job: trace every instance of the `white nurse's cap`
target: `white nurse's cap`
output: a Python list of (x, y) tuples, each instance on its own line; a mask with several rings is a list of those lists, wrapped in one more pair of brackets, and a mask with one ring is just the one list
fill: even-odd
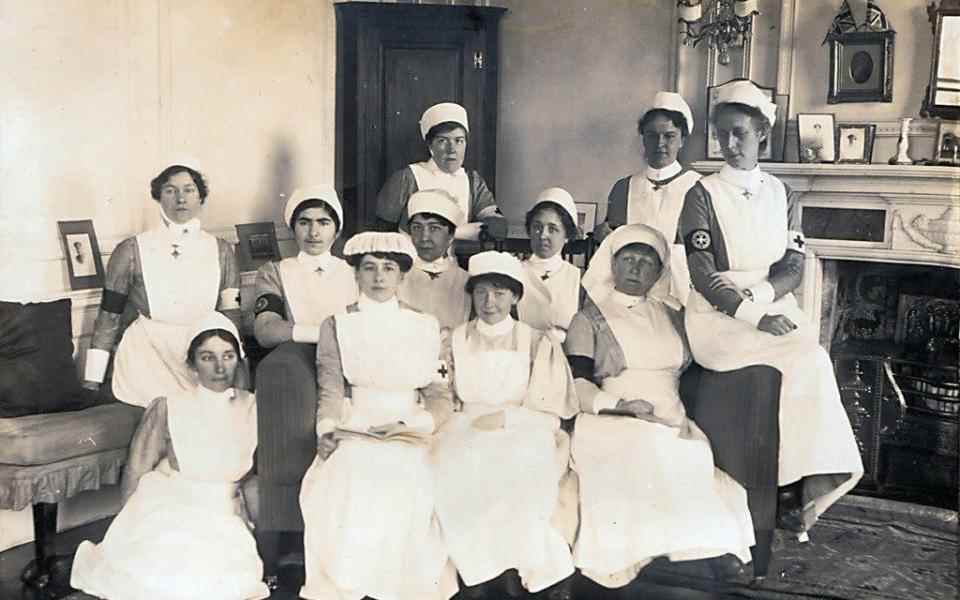
[(723, 85), (717, 89), (716, 104), (733, 103), (743, 104), (757, 109), (767, 118), (771, 127), (776, 123), (777, 106), (751, 81), (745, 80), (735, 80)]
[(284, 221), (287, 225), (291, 225), (291, 220), (298, 206), (303, 203), (310, 200), (321, 200), (327, 203), (335, 212), (341, 226), (342, 227), (344, 220), (343, 213), (343, 209), (336, 191), (333, 186), (326, 184), (320, 184), (296, 189), (285, 204), (283, 213)]
[(525, 281), (523, 268), (518, 258), (508, 253), (493, 251), (486, 251), (473, 255), (469, 260), (468, 273), (471, 278), (482, 275), (493, 274), (503, 275), (515, 280), (523, 286)]
[(457, 201), (449, 192), (441, 189), (430, 189), (415, 192), (408, 200), (407, 210), (410, 220), (415, 215), (421, 213), (431, 213), (443, 217), (455, 226), (461, 226), (466, 220), (464, 214)]
[(649, 110), (655, 110), (659, 109), (677, 112), (683, 116), (687, 126), (688, 134), (693, 132), (694, 128), (694, 122), (692, 112), (689, 106), (680, 94), (673, 92), (660, 91), (656, 93), (652, 104)]
[(393, 232), (379, 232), (370, 231), (359, 233), (353, 236), (346, 242), (343, 252), (345, 256), (350, 256), (374, 253), (386, 253), (405, 254), (413, 260), (417, 257), (416, 250), (409, 236), (405, 233)]
[(469, 131), (467, 112), (465, 108), (457, 103), (446, 102), (433, 105), (424, 112), (420, 120), (420, 128), (423, 139), (426, 139), (428, 132), (435, 126), (441, 123), (448, 122), (453, 122), (462, 126), (464, 130)]
[(575, 226), (578, 222), (578, 215), (576, 206), (572, 195), (563, 188), (555, 187), (544, 189), (539, 195), (534, 203), (534, 207), (544, 202), (550, 202), (559, 205), (571, 218)]

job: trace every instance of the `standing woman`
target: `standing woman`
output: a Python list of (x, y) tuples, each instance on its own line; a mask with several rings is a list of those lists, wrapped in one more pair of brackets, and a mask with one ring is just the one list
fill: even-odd
[(242, 357), (238, 332), (230, 320), (215, 312), (195, 326), (184, 355), (197, 386), (189, 392), (157, 398), (147, 408), (133, 438), (121, 485), (124, 505), (99, 545), (86, 541), (78, 546), (71, 573), (71, 586), (102, 598), (140, 600), (192, 600), (203, 598), (222, 600), (250, 600), (266, 598), (271, 594), (261, 579), (262, 567), (247, 521), (240, 483), (250, 471), (257, 442), (257, 409), (254, 394), (235, 388), (237, 366)]
[(522, 262), (528, 284), (518, 306), (518, 313), (520, 320), (539, 330), (551, 332), (561, 344), (574, 314), (579, 310), (581, 297), (580, 270), (563, 259), (562, 252), (565, 245), (576, 238), (578, 231), (576, 206), (572, 197), (565, 189), (555, 187), (547, 189), (540, 193), (534, 205), (526, 214), (526, 227), (530, 240), (532, 255)]
[(343, 221), (343, 210), (335, 189), (328, 185), (317, 185), (296, 190), (284, 206), (284, 222), (292, 229), (299, 251), (296, 256), (284, 259), (277, 263), (268, 262), (260, 267), (257, 274), (254, 330), (258, 343), (265, 348), (271, 348), (287, 341), (314, 343), (318, 340), (320, 325), (326, 317), (342, 311), (358, 297), (353, 271), (346, 262), (332, 255), (330, 249), (340, 233)]
[[(442, 430), (434, 448), (437, 489), (437, 512), (452, 559), (472, 598), (485, 597), (480, 585), (511, 569), (510, 578), (518, 573), (524, 588), (535, 593), (566, 580), (574, 571), (569, 545), (550, 521), (558, 508), (561, 478), (568, 472), (570, 438), (560, 428), (560, 418), (570, 418), (578, 411), (573, 381), (560, 345), (550, 336), (510, 317), (510, 310), (524, 294), (524, 272), (518, 260), (510, 254), (490, 251), (471, 256), (467, 289), (478, 317), (453, 331), (449, 365), (454, 390), (461, 408)], [(548, 598), (570, 598), (568, 581), (549, 590)]]
[(692, 110), (678, 93), (660, 91), (655, 96), (651, 108), (644, 113), (638, 122), (638, 130), (643, 146), (646, 165), (642, 171), (617, 181), (608, 196), (607, 220), (596, 227), (593, 235), (599, 243), (615, 228), (624, 224), (642, 223), (659, 230), (669, 242), (676, 245), (671, 254), (671, 295), (685, 304), (690, 287), (685, 255), (678, 233), (678, 223), (686, 192), (701, 178), (698, 173), (682, 167), (676, 158), (694, 128)]
[(190, 166), (175, 164), (166, 168), (150, 182), (151, 195), (159, 204), (162, 222), (158, 227), (125, 240), (117, 245), (109, 261), (101, 304), (85, 366), (85, 388), (97, 390), (103, 382), (111, 352), (116, 347), (111, 388), (115, 397), (126, 403), (146, 407), (155, 397), (183, 393), (193, 387), (191, 373), (182, 359), (187, 345), (185, 328), (216, 308), (239, 322), (239, 274), (232, 245), (203, 231), (198, 217), (208, 194), (208, 188), (201, 174)]
[[(343, 251), (354, 268), (361, 296), (345, 313), (327, 318), (322, 325), (317, 350), (318, 404), (316, 428), (318, 439), (317, 456), (303, 480), (300, 501), (305, 527), (304, 539), (306, 579), (299, 596), (311, 600), (359, 600), (367, 595), (382, 600), (446, 600), (456, 593), (456, 579), (441, 538), (440, 527), (434, 515), (433, 478), (427, 450), (433, 432), (453, 410), (449, 390), (442, 377), (440, 328), (435, 317), (411, 310), (396, 299), (397, 289), (417, 254), (407, 234), (367, 232), (352, 236)], [(387, 432), (403, 432), (402, 439), (390, 439)]]
[[(830, 358), (818, 343), (817, 330), (807, 323), (792, 292), (803, 281), (804, 243), (797, 204), (790, 200), (784, 184), (758, 167), (758, 154), (768, 141), (777, 109), (752, 82), (742, 81), (723, 87), (714, 115), (716, 131), (726, 163), (718, 173), (704, 178), (688, 192), (681, 218), (681, 228), (694, 288), (686, 309), (686, 327), (695, 360), (707, 369), (731, 374), (753, 365), (769, 365), (783, 376), (772, 397), (750, 389), (710, 389), (712, 406), (731, 405), (737, 398), (750, 398), (757, 406), (744, 408), (752, 413), (760, 409), (759, 403), (779, 402), (779, 444), (770, 456), (760, 457), (761, 470), (773, 470), (781, 487), (778, 525), (801, 533), (811, 527), (819, 515), (857, 484), (864, 471), (850, 423), (841, 401)], [(715, 423), (708, 432), (718, 457), (749, 451), (735, 424), (739, 418), (733, 409), (717, 410)], [(760, 523), (755, 511), (756, 537), (772, 537), (772, 525)], [(756, 433), (764, 439), (776, 439), (776, 430)]]
[(574, 317), (564, 346), (572, 368), (582, 413), (578, 416), (572, 443), (573, 467), (580, 479), (580, 525), (574, 554), (575, 562), (585, 576), (611, 589), (625, 586), (652, 560), (663, 555), (673, 561), (707, 559), (719, 578), (737, 575), (742, 563), (749, 561), (753, 536), (745, 491), (722, 470), (715, 468), (709, 440), (686, 413), (679, 395), (679, 376), (691, 361), (682, 330), (679, 302), (669, 294), (669, 246), (665, 238), (650, 226), (635, 224), (620, 227), (604, 240), (583, 279), (587, 295), (583, 309)]
[(468, 112), (460, 105), (449, 101), (431, 106), (424, 112), (419, 123), (421, 134), (426, 143), (430, 156), (428, 160), (411, 164), (392, 174), (377, 195), (377, 228), (390, 231), (407, 230), (407, 203), (411, 195), (418, 190), (443, 189), (455, 197), (466, 222), (456, 228), (455, 239), (478, 239), (482, 223), (506, 231), (506, 220), (499, 211), (492, 193), (479, 173), (474, 170), (466, 171), (463, 167), (469, 136)]

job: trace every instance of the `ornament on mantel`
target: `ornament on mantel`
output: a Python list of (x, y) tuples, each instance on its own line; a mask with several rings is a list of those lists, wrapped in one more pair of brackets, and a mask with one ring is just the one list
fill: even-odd
[(912, 121), (912, 117), (904, 117), (900, 119), (900, 132), (897, 149), (897, 154), (889, 159), (888, 163), (892, 165), (912, 165), (914, 162), (909, 153), (909, 135), (910, 125)]

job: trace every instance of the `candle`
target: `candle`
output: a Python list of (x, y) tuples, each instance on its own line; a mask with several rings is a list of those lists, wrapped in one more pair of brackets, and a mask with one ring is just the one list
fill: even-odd
[(693, 5), (686, 4), (683, 0), (678, 1), (679, 17), (680, 19), (688, 22), (694, 22), (700, 19), (702, 9), (701, 2)]
[(734, 0), (734, 11), (737, 17), (747, 17), (758, 11), (758, 0)]

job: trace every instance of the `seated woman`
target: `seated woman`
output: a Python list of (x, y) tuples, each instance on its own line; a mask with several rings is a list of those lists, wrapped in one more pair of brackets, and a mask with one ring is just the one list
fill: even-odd
[(577, 237), (577, 210), (572, 196), (563, 188), (549, 188), (540, 193), (533, 207), (526, 214), (526, 226), (533, 254), (523, 262), (528, 285), (517, 307), (519, 319), (536, 329), (550, 332), (562, 343), (573, 315), (579, 310), (581, 297), (580, 270), (563, 259), (562, 251), (566, 243)]
[[(433, 452), (436, 475), (436, 508), (451, 557), (472, 598), (486, 597), (482, 584), (509, 570), (508, 579), (519, 575), (525, 588), (536, 593), (568, 578), (574, 571), (570, 547), (550, 521), (558, 507), (560, 482), (569, 467), (569, 437), (560, 428), (560, 418), (571, 418), (577, 410), (573, 381), (560, 345), (542, 332), (512, 318), (509, 311), (525, 293), (523, 268), (514, 256), (489, 250), (470, 257), (467, 289), (478, 317), (454, 330), (447, 360), (450, 379), (461, 408), (439, 433)], [(569, 598), (568, 581), (549, 590), (548, 598)], [(508, 586), (508, 592), (522, 592), (517, 585)]]
[(133, 438), (122, 481), (123, 507), (99, 545), (86, 541), (78, 547), (72, 569), (71, 586), (101, 598), (188, 600), (199, 598), (240, 600), (268, 598), (271, 593), (261, 581), (262, 567), (247, 521), (239, 483), (250, 471), (257, 440), (255, 397), (233, 386), (241, 351), (237, 330), (229, 319), (216, 312), (195, 327), (185, 359), (198, 384), (192, 392), (156, 399), (148, 407)]
[(457, 592), (455, 572), (449, 562), (434, 511), (433, 477), (427, 453), (432, 432), (453, 412), (449, 389), (442, 377), (440, 328), (435, 317), (411, 310), (396, 299), (397, 288), (417, 254), (407, 234), (366, 232), (353, 236), (343, 249), (349, 263), (355, 268), (361, 296), (345, 313), (327, 318), (322, 325), (317, 350), (318, 406), (316, 427), (318, 438), (317, 456), (303, 480), (300, 501), (305, 527), (304, 537), (306, 580), (299, 596), (316, 600), (359, 600), (365, 596), (390, 600), (446, 600)]
[(565, 343), (583, 412), (577, 419), (572, 445), (573, 467), (579, 475), (581, 523), (574, 552), (575, 563), (585, 576), (607, 587), (623, 587), (654, 558), (664, 556), (674, 561), (719, 557), (711, 565), (724, 578), (739, 572), (739, 561), (749, 562), (753, 533), (744, 490), (714, 465), (709, 441), (685, 413), (678, 394), (678, 377), (690, 361), (678, 314), (679, 303), (669, 295), (669, 247), (664, 237), (652, 227), (637, 224), (621, 226), (604, 240), (585, 275), (584, 285), (588, 295), (583, 309), (574, 317)]
[(84, 388), (99, 391), (113, 350), (112, 393), (118, 400), (145, 408), (154, 398), (185, 393), (193, 388), (190, 371), (183, 361), (187, 328), (214, 309), (223, 312), (239, 323), (239, 275), (233, 245), (203, 231), (199, 218), (208, 196), (208, 188), (202, 174), (187, 164), (176, 163), (164, 168), (150, 183), (150, 194), (158, 204), (162, 224), (150, 230), (126, 239), (116, 246), (108, 264), (102, 299), (85, 365)]
[[(719, 141), (726, 163), (718, 173), (703, 178), (688, 192), (679, 222), (694, 287), (686, 311), (686, 325), (694, 358), (708, 370), (732, 374), (756, 365), (770, 365), (782, 374), (778, 394), (760, 394), (758, 390), (737, 389), (734, 396), (721, 384), (716, 386), (713, 419), (703, 419), (722, 465), (728, 456), (753, 452), (734, 425), (740, 418), (732, 406), (746, 396), (759, 405), (779, 402), (779, 429), (755, 434), (767, 438), (780, 435), (772, 455), (758, 458), (757, 469), (773, 471), (781, 487), (779, 526), (801, 533), (810, 528), (820, 514), (856, 485), (864, 470), (850, 423), (842, 404), (830, 358), (818, 342), (818, 330), (808, 324), (792, 292), (803, 281), (804, 245), (799, 213), (782, 182), (759, 169), (757, 159), (767, 140), (776, 116), (776, 107), (752, 82), (742, 81), (723, 87), (713, 116)], [(758, 536), (773, 537), (773, 523), (756, 524)], [(742, 410), (757, 412), (747, 405)]]
[(340, 233), (343, 221), (343, 210), (335, 189), (327, 184), (296, 189), (284, 207), (283, 220), (292, 230), (299, 251), (297, 255), (277, 262), (267, 262), (258, 269), (255, 286), (254, 330), (258, 343), (265, 348), (271, 348), (287, 341), (317, 343), (321, 321), (332, 314), (342, 312), (346, 306), (356, 301), (357, 289), (352, 270), (343, 260), (331, 255), (330, 249)]

